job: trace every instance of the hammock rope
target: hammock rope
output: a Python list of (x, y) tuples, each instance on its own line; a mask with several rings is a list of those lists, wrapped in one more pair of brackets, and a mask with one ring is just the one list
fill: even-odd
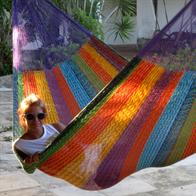
[[(33, 93), (38, 94), (47, 106), (48, 113), (45, 123), (52, 123), (61, 121), (68, 126), (41, 155), (39, 162), (28, 165), (23, 162), (18, 152), (15, 152), (25, 171), (32, 174), (37, 168), (49, 175), (63, 179), (80, 188), (90, 190), (96, 190), (111, 187), (129, 175), (144, 168), (170, 165), (196, 152), (196, 71), (192, 70), (171, 70), (140, 54), (129, 63), (109, 47), (89, 33), (79, 29), (79, 25), (74, 23), (66, 17), (47, 0), (42, 1), (38, 0), (33, 1), (15, 0), (14, 4), (18, 9), (14, 9), (14, 17), (19, 12), (21, 17), (14, 21), (13, 32), (18, 29), (17, 40), (12, 40), (15, 42), (13, 75), (14, 87), (14, 134), (13, 141), (22, 135), (23, 131), (18, 123), (17, 108), (23, 97)], [(62, 29), (62, 23), (66, 35), (70, 42), (66, 39), (55, 47), (53, 43), (46, 46), (43, 41), (43, 47), (38, 46), (31, 48), (33, 42), (29, 45), (22, 39), (32, 25), (31, 21), (24, 31), (24, 21), (20, 19), (23, 15), (25, 21), (29, 15), (27, 7), (33, 8), (39, 6), (39, 10), (31, 10), (32, 14), (45, 14), (45, 10), (50, 10), (50, 14), (57, 14), (60, 18), (58, 29)], [(183, 10), (182, 14), (187, 10), (196, 10), (195, 1), (190, 1)], [(51, 41), (46, 37), (57, 36), (53, 34), (43, 36), (47, 43)], [(55, 64), (49, 65), (45, 55)], [(76, 38), (77, 33), (82, 36), (82, 40)], [(54, 50), (61, 47), (60, 54)], [(68, 34), (74, 30), (74, 34)], [(147, 54), (143, 50), (141, 54)], [(152, 46), (153, 40), (149, 45)], [(39, 39), (35, 41), (39, 43)]]

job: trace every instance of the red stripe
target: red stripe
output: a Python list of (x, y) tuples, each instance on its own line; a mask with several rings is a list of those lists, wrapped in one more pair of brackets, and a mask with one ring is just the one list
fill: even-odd
[(25, 97), (32, 93), (38, 94), (38, 91), (35, 77), (33, 72), (25, 72), (25, 74), (24, 72), (22, 76), (23, 76), (24, 91), (23, 92)]

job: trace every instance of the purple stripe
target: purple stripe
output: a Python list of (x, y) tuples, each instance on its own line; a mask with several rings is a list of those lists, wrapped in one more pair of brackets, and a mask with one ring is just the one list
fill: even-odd
[(53, 98), (57, 113), (60, 120), (62, 122), (66, 125), (69, 123), (72, 118), (69, 110), (64, 99), (62, 93), (61, 95), (60, 89), (57, 82), (55, 77), (51, 70), (45, 70), (46, 77), (51, 94)]
[(121, 137), (116, 143), (108, 155), (104, 160), (98, 169), (96, 178), (94, 179), (97, 185), (103, 188), (106, 188), (111, 186), (115, 184), (119, 181), (119, 175), (125, 159), (126, 159), (127, 155), (131, 148), (135, 140), (141, 129), (156, 103), (160, 97), (164, 89), (168, 84), (169, 80), (172, 76), (173, 75), (171, 72), (167, 71), (161, 76), (160, 80), (155, 84), (155, 85), (151, 92), (142, 106), (121, 136)]

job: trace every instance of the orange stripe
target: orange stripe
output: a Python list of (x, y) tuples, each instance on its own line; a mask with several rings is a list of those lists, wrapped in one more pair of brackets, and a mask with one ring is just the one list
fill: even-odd
[(93, 71), (93, 72), (97, 74), (97, 75), (105, 84), (109, 83), (112, 79), (112, 78), (99, 64), (99, 62), (96, 62), (90, 54), (83, 48), (81, 48), (79, 52), (80, 56), (81, 56)]
[(173, 76), (169, 82), (168, 86), (165, 89), (157, 102), (152, 110), (140, 132), (135, 141), (131, 149), (128, 154), (126, 159), (122, 167), (121, 172), (119, 178), (122, 179), (128, 175), (128, 174), (133, 173), (136, 169), (137, 164), (146, 143), (146, 142), (150, 135), (152, 130), (160, 116), (162, 112), (174, 91), (177, 84), (182, 76), (182, 73), (177, 73), (177, 74)]
[(34, 73), (32, 72), (26, 72), (24, 73), (23, 74), (23, 80), (24, 88), (24, 92), (23, 92), (25, 97), (32, 93), (33, 93), (37, 94), (38, 92), (36, 82), (34, 75)]
[[(142, 82), (150, 72), (154, 66), (153, 64), (148, 64), (143, 61), (136, 69), (121, 85), (116, 91), (114, 91), (112, 95), (107, 101), (90, 120), (86, 123), (84, 127), (82, 127), (76, 135), (74, 135), (73, 139), (62, 147), (59, 151), (54, 154), (42, 165), (41, 169), (44, 170), (50, 168), (47, 173), (52, 171), (55, 173), (64, 168), (66, 164), (70, 163), (76, 157), (83, 152), (83, 149), (79, 143), (83, 143), (87, 145), (92, 143), (96, 138), (97, 136), (101, 134), (104, 129), (115, 116), (118, 109), (119, 111), (130, 97), (133, 92), (138, 88), (139, 88)], [(57, 165), (53, 166), (53, 160), (59, 160), (59, 165)], [(100, 117), (105, 120), (100, 124)], [(116, 104), (116, 99), (117, 97), (120, 104)], [(62, 156), (62, 154), (66, 154), (66, 157)], [(64, 165), (60, 165), (61, 161)], [(130, 85), (131, 82), (134, 85)], [(128, 93), (130, 96), (127, 96)], [(43, 166), (46, 165), (46, 168)]]
[(196, 153), (196, 122), (195, 125), (192, 131), (191, 137), (190, 137), (186, 147), (183, 154), (182, 159), (192, 154)]
[(67, 105), (72, 115), (72, 117), (75, 117), (80, 111), (79, 105), (78, 104), (67, 83), (65, 80), (65, 79), (59, 67), (57, 66), (52, 69), (54, 70), (52, 70), (55, 75), (57, 81), (62, 94)]

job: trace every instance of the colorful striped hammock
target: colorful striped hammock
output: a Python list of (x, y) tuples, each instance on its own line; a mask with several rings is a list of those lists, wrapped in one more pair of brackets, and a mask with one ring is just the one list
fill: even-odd
[[(18, 118), (16, 112), (18, 105), (22, 98), (33, 92), (39, 95), (46, 103), (48, 111), (48, 116), (45, 123), (50, 123), (60, 121), (64, 122), (67, 126), (63, 133), (59, 135), (53, 143), (41, 154), (39, 163), (34, 163), (30, 165), (26, 165), (21, 161), (22, 166), (28, 173), (32, 173), (37, 168), (49, 175), (63, 179), (80, 188), (90, 190), (96, 190), (111, 187), (132, 173), (147, 167), (154, 167), (165, 166), (176, 162), (196, 152), (196, 71), (171, 71), (164, 67), (143, 58), (136, 57), (129, 63), (100, 41), (91, 35), (71, 57), (56, 65), (49, 69), (29, 70), (18, 70), (14, 67), (14, 140), (22, 135), (23, 131), (18, 124)], [(20, 161), (20, 155), (16, 153)], [(15, 0), (16, 3), (22, 0)]]

